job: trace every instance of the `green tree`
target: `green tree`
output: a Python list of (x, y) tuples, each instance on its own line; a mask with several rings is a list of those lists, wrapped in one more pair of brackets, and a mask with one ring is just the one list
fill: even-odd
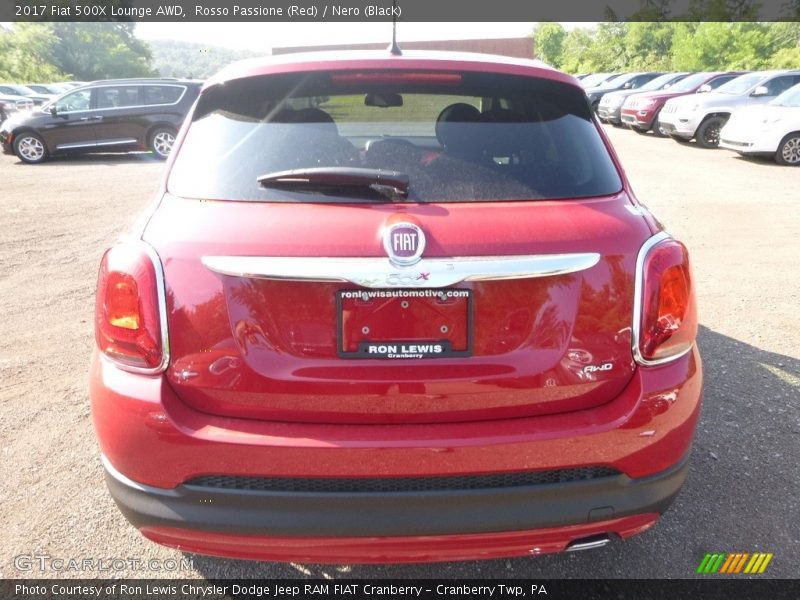
[(796, 69), (800, 63), (800, 47), (796, 47), (792, 48), (784, 48), (776, 52), (770, 59), (768, 66), (769, 68), (778, 69)]
[(589, 72), (595, 72), (600, 70), (599, 64), (594, 62), (591, 50), (594, 42), (594, 34), (593, 30), (586, 28), (576, 28), (569, 31), (566, 36), (562, 48), (562, 52), (560, 68), (570, 73)]
[(562, 63), (562, 56), (564, 43), (567, 35), (565, 30), (559, 23), (551, 22), (543, 22), (536, 25), (533, 33), (535, 46), (536, 57), (555, 68), (560, 68)]
[(641, 8), (630, 17), (629, 21), (650, 22), (660, 22), (669, 20), (671, 12), (671, 8), (672, 0), (640, 0), (641, 4)]
[(646, 70), (671, 70), (671, 58), (672, 42), (675, 30), (675, 23), (649, 22), (632, 22), (627, 24), (624, 39), (626, 68), (633, 71)]
[(53, 49), (52, 61), (61, 70), (80, 80), (149, 76), (156, 74), (150, 66), (151, 54), (146, 43), (134, 37), (133, 33), (135, 25), (131, 23), (58, 22), (40, 25), (51, 29), (58, 40)]
[(695, 28), (683, 27), (676, 30), (672, 46), (672, 67), (679, 70), (760, 69), (767, 67), (776, 48), (771, 28), (768, 24), (749, 22), (726, 23), (716, 22), (699, 23)]
[(605, 22), (598, 25), (591, 49), (593, 56), (592, 61), (597, 64), (600, 70), (621, 71), (628, 69), (629, 58), (627, 54), (625, 40), (627, 24), (618, 22)]
[(13, 30), (0, 30), (0, 81), (15, 82), (30, 82), (58, 80), (63, 78), (64, 74), (51, 60), (53, 49), (58, 41), (51, 31), (30, 23), (18, 23)]
[(134, 23), (84, 22), (74, 23), (60, 22), (54, 23), (16, 23), (12, 31), (0, 31), (0, 77), (18, 82), (29, 82), (61, 79), (69, 76), (81, 80), (88, 80), (125, 77), (148, 76), (156, 74), (150, 66), (151, 57), (149, 47), (133, 35)]
[(757, 21), (760, 5), (760, 0), (691, 0), (689, 10), (686, 16), (688, 20), (695, 21), (723, 22), (734, 21)]

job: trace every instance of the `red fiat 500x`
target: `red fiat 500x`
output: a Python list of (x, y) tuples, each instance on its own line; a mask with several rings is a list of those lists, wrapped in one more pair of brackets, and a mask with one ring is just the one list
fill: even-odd
[(683, 484), (702, 394), (694, 287), (687, 252), (637, 200), (577, 81), (538, 62), (472, 55), (376, 53), (296, 55), (234, 65), (208, 81), (177, 139), (156, 204), (141, 218), (139, 228), (104, 254), (98, 279), (95, 354), (90, 377), (93, 415), (111, 493), (125, 515), (150, 540), (192, 552), (253, 559), (334, 562), (434, 561), (524, 555), (595, 547), (651, 528)]

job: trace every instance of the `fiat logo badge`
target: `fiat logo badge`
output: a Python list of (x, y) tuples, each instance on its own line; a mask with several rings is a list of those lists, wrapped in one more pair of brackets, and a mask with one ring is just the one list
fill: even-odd
[(425, 235), (421, 228), (410, 222), (398, 222), (388, 227), (385, 231), (383, 237), (383, 246), (391, 262), (399, 266), (410, 266), (418, 262), (421, 258), (425, 248), (426, 240)]

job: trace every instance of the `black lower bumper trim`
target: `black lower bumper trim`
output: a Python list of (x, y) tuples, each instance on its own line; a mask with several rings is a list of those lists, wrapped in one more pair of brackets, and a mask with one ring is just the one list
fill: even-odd
[(527, 530), (581, 524), (644, 513), (663, 513), (678, 493), (687, 475), (688, 459), (671, 468), (648, 478), (634, 479), (620, 475), (589, 480), (504, 488), (430, 491), (357, 493), (301, 492), (271, 492), (247, 490), (232, 490), (186, 485), (166, 490), (136, 484), (107, 467), (106, 478), (111, 494), (128, 520), (137, 527), (158, 526), (268, 536), (342, 537), (437, 535)]

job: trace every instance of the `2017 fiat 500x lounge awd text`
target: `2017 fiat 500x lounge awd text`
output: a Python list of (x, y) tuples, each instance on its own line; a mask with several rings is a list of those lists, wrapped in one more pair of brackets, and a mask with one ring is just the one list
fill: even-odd
[(93, 415), (111, 493), (126, 516), (149, 539), (192, 552), (241, 558), (321, 562), (430, 561), (524, 555), (600, 546), (614, 536), (625, 538), (650, 528), (675, 497), (687, 473), (687, 457), (700, 410), (702, 374), (696, 343), (697, 319), (688, 252), (638, 203), (577, 81), (540, 63), (471, 55), (379, 53), (297, 55), (235, 65), (208, 81), (178, 137), (157, 202), (131, 236), (105, 253), (98, 278), (95, 354), (90, 378)]

